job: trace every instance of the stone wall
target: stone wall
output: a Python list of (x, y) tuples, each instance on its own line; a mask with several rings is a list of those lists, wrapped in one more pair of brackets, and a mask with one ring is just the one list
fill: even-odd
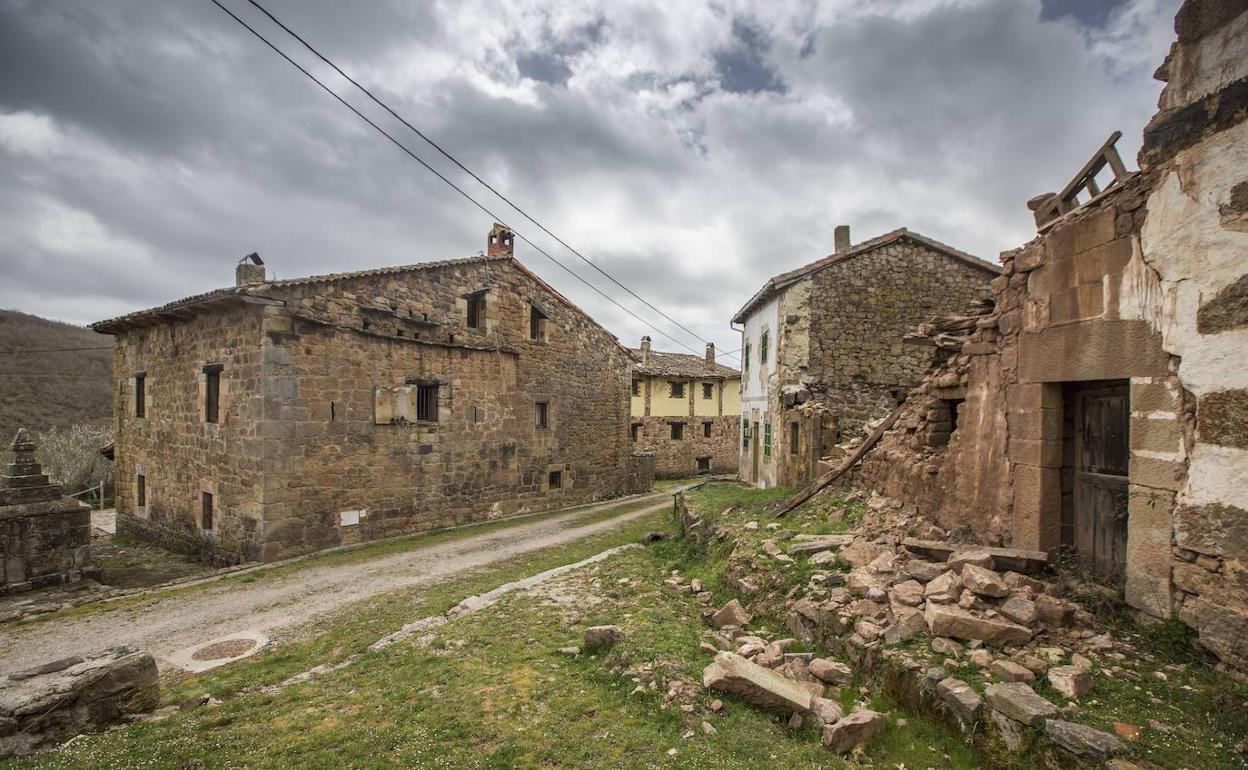
[[(612, 336), (513, 261), (505, 257), (462, 260), (411, 270), (386, 270), (249, 287), (252, 302), (198, 314), (191, 318), (117, 334), (118, 415), (117, 472), (119, 490), (134, 489), (137, 475), (146, 470), (147, 509), (138, 511), (133, 496), (118, 492), (121, 529), (218, 560), (274, 559), (337, 545), (617, 496), (631, 490), (632, 464), (627, 415), (630, 358)], [(438, 385), (437, 421), (381, 420), (378, 401), (422, 383)], [(219, 425), (202, 422), (201, 367), (209, 362), (222, 363), (222, 416)], [(133, 371), (146, 371), (147, 415), (133, 416)], [(200, 492), (212, 491), (216, 509), (211, 532), (200, 526)], [(484, 296), (480, 328), (467, 328), (467, 296)], [(530, 339), (532, 307), (541, 313), (538, 338)], [(537, 425), (537, 402), (546, 404), (547, 426)]]
[[(656, 475), (660, 478), (679, 478), (697, 475), (701, 473), (736, 474), (740, 439), (740, 415), (727, 415), (723, 416), (631, 417), (636, 437), (634, 444), (639, 450), (655, 454), (656, 459)], [(683, 424), (682, 438), (678, 440), (672, 438), (672, 423)], [(708, 466), (702, 469), (698, 462), (704, 458)], [(709, 423), (711, 434), (709, 438), (704, 433)]]

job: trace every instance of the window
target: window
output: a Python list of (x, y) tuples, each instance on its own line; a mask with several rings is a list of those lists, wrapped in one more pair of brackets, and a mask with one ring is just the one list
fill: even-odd
[(748, 371), (750, 367), (751, 349), (751, 343), (747, 342), (744, 347), (743, 352), (743, 370)]
[(558, 489), (562, 487), (562, 471), (558, 470), (550, 471), (548, 475), (548, 485), (550, 489)]
[(712, 438), (712, 429), (713, 423), (709, 421), (704, 421), (702, 424), (704, 438)]
[(747, 450), (749, 449), (750, 435), (749, 425), (748, 421), (742, 421), (742, 447)]
[(145, 418), (145, 373), (139, 372), (134, 375), (135, 394), (135, 418)]
[(675, 423), (671, 423), (670, 427), (671, 431), (671, 439), (676, 441), (683, 440), (683, 430), (685, 426), (684, 423), (677, 422)]
[(539, 429), (544, 429), (548, 428), (548, 413), (549, 411), (547, 402), (535, 402), (535, 427)]
[(641, 381), (638, 379), (633, 379), (631, 385), (632, 391), (632, 396), (641, 396)]
[(764, 457), (768, 458), (771, 456), (772, 436), (772, 427), (770, 422), (766, 422), (764, 425)]
[(790, 442), (790, 454), (795, 456), (799, 454), (799, 447), (800, 439), (798, 422), (792, 422), (790, 425), (790, 434), (789, 438)]
[(438, 421), (439, 384), (419, 384), (417, 388), (417, 403), (416, 416), (418, 421), (433, 422)]
[(702, 383), (702, 398), (705, 400), (710, 400), (714, 398), (714, 383)]
[(684, 382), (679, 382), (673, 381), (669, 383), (670, 385), (670, 398), (685, 398)]
[(205, 375), (205, 398), (204, 421), (210, 423), (215, 423), (219, 422), (220, 376), (224, 366), (217, 364), (204, 366), (203, 371)]
[(760, 364), (766, 364), (768, 361), (769, 339), (769, 332), (765, 331), (762, 334), (760, 344)]
[(473, 329), (478, 329), (482, 328), (485, 314), (485, 300), (486, 290), (482, 290), (466, 295), (467, 305), (467, 327)]
[(201, 528), (210, 532), (213, 528), (214, 501), (213, 494), (208, 492), (201, 492)]
[(547, 316), (539, 309), (536, 306), (530, 305), (529, 334), (530, 340), (539, 341), (544, 340), (545, 336)]
[(631, 437), (633, 442), (637, 442), (640, 438), (641, 428), (641, 424), (631, 424)]
[(145, 476), (141, 474), (136, 476), (136, 506), (142, 508), (146, 506), (146, 493)]
[(710, 457), (698, 457), (697, 460), (697, 468), (699, 472), (704, 472), (710, 470)]

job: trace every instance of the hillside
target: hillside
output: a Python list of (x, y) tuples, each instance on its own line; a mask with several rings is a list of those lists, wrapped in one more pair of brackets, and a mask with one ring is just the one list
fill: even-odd
[(112, 338), (77, 326), (48, 320), (16, 311), (0, 309), (0, 438), (6, 445), (20, 426), (34, 432), (81, 423), (109, 426), (112, 418), (111, 390)]

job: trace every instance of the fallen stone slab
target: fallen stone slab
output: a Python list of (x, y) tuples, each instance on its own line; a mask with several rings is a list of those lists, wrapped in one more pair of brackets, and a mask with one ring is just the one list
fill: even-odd
[(807, 553), (817, 553), (823, 551), (840, 549), (850, 544), (854, 539), (853, 535), (841, 534), (835, 535), (796, 535), (788, 546), (788, 554), (793, 555)]
[(822, 697), (814, 697), (812, 701), (807, 716), (815, 727), (821, 729), (826, 725), (832, 725), (844, 717), (844, 709), (838, 702)]
[(949, 569), (945, 563), (939, 563), (916, 559), (912, 559), (906, 563), (904, 570), (907, 574), (919, 582), (926, 583), (938, 577)]
[(1082, 758), (1101, 761), (1122, 750), (1124, 744), (1115, 736), (1083, 724), (1054, 719), (1047, 719), (1044, 724), (1045, 733), (1058, 745)]
[(948, 677), (938, 682), (936, 686), (937, 693), (942, 700), (951, 707), (964, 722), (970, 722), (974, 720), (982, 705), (982, 699), (979, 695), (968, 683), (952, 677)]
[(941, 636), (967, 640), (980, 640), (989, 644), (1024, 644), (1032, 638), (1032, 631), (1025, 627), (1002, 619), (978, 617), (970, 612), (955, 605), (939, 604), (929, 601), (925, 609), (925, 617), (930, 633), (934, 636)]
[(992, 570), (972, 563), (967, 563), (962, 566), (960, 576), (964, 587), (979, 595), (994, 598), (1003, 598), (1009, 595), (1010, 590), (999, 574)]
[(1034, 681), (1036, 675), (1031, 670), (1010, 660), (999, 659), (993, 661), (989, 667), (989, 671), (1004, 682), (1027, 682)]
[(1039, 695), (1027, 684), (1020, 682), (989, 685), (985, 690), (984, 697), (989, 706), (1016, 721), (1033, 727), (1041, 726), (1044, 720), (1056, 717), (1058, 711), (1054, 705)]
[(992, 570), (994, 563), (993, 556), (985, 551), (973, 548), (965, 550), (956, 551), (949, 556), (946, 563), (949, 568), (955, 571), (961, 572), (962, 568), (968, 564)]
[(1031, 626), (1038, 620), (1038, 610), (1035, 602), (1026, 598), (1016, 597), (1010, 597), (998, 607), (998, 611), (1004, 616), (1021, 625)]
[(1050, 668), (1047, 673), (1048, 681), (1055, 690), (1064, 696), (1071, 699), (1077, 699), (1090, 692), (1093, 686), (1093, 680), (1091, 674), (1082, 668), (1071, 665), (1063, 665)]
[(809, 710), (813, 695), (808, 689), (776, 672), (758, 665), (730, 652), (720, 652), (702, 674), (704, 687), (736, 695), (755, 706), (781, 713), (804, 713)]
[(947, 604), (956, 602), (960, 596), (962, 591), (961, 579), (956, 572), (949, 570), (928, 582), (924, 590), (924, 596), (927, 601)]
[(152, 711), (159, 701), (159, 675), (155, 661), (150, 654), (130, 651), (125, 648), (115, 648), (70, 665), (19, 679), (0, 678), (0, 759), (27, 755), (56, 746), (88, 730), (97, 730), (124, 721), (129, 715)]
[(719, 610), (711, 616), (711, 623), (717, 627), (734, 626), (743, 627), (750, 622), (752, 616), (745, 610), (737, 599), (732, 599)]
[(920, 554), (937, 561), (947, 561), (952, 554), (959, 551), (976, 550), (992, 556), (993, 568), (999, 570), (1008, 570), (1026, 574), (1034, 574), (1042, 572), (1049, 567), (1048, 553), (1041, 551), (1033, 551), (1029, 550), (959, 544), (913, 538), (904, 538), (901, 545), (913, 553)]
[(887, 721), (883, 714), (867, 709), (860, 709), (823, 728), (822, 742), (825, 747), (834, 752), (841, 754), (851, 751), (855, 747), (866, 743), (883, 730)]
[(849, 666), (843, 663), (825, 658), (817, 658), (810, 661), (807, 667), (809, 672), (816, 677), (826, 683), (838, 686), (847, 684), (853, 679), (853, 671)]

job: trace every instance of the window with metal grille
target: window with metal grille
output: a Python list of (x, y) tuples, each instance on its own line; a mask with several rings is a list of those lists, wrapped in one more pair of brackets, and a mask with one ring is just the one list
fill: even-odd
[(557, 470), (555, 471), (550, 471), (548, 475), (548, 485), (550, 489), (557, 489), (562, 487), (562, 471)]
[(670, 383), (670, 397), (675, 398), (683, 398), (685, 395), (685, 386), (684, 382), (671, 381)]
[(417, 388), (417, 403), (416, 416), (418, 421), (433, 422), (438, 420), (439, 384), (419, 384)]
[(771, 457), (772, 439), (772, 427), (770, 422), (766, 422), (764, 425), (764, 457)]
[(145, 418), (145, 373), (139, 372), (134, 375), (135, 393), (135, 418)]
[(714, 383), (702, 383), (702, 398), (705, 400), (711, 400), (714, 396)]
[(709, 421), (704, 421), (702, 424), (704, 438), (711, 438), (712, 436), (713, 423)]
[(544, 429), (548, 428), (549, 407), (547, 402), (535, 402), (535, 427), (539, 429)]
[(214, 520), (214, 495), (208, 492), (201, 492), (201, 529), (208, 531), (213, 530)]
[(748, 450), (749, 446), (750, 438), (749, 421), (742, 421), (742, 448)]
[(671, 423), (670, 427), (671, 431), (671, 440), (683, 440), (683, 430), (685, 426), (684, 423)]
[(219, 419), (220, 379), (223, 366), (219, 364), (212, 364), (204, 367), (203, 372), (205, 376), (205, 398), (204, 421), (210, 423), (217, 423)]
[(747, 342), (744, 347), (743, 354), (743, 369), (748, 371), (750, 367), (751, 349), (751, 343)]
[(466, 322), (468, 328), (477, 329), (482, 328), (485, 314), (485, 290), (472, 293), (466, 296), (467, 304), (467, 317)]
[(141, 508), (146, 506), (146, 499), (145, 476), (141, 474), (136, 476), (136, 506)]
[(769, 332), (763, 332), (760, 343), (760, 363), (765, 365), (768, 361), (769, 339)]

